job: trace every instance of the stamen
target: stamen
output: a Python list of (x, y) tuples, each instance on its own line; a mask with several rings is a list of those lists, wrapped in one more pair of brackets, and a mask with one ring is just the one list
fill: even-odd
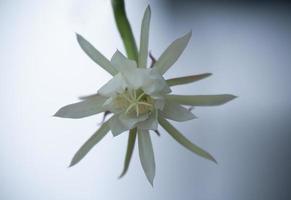
[(137, 99), (138, 102), (145, 94), (143, 91), (142, 95), (141, 93)]
[(139, 115), (139, 108), (138, 104), (136, 104), (136, 108), (137, 118)]
[(151, 108), (153, 108), (153, 105), (145, 102), (138, 102), (138, 104), (148, 106)]
[(125, 113), (128, 114), (131, 109), (135, 106), (136, 106), (136, 103), (135, 102), (133, 103), (126, 109)]
[(132, 103), (132, 100), (129, 98), (123, 93), (120, 94), (130, 103)]

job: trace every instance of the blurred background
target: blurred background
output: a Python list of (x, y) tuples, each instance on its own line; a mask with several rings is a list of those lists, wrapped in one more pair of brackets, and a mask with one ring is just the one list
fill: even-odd
[(193, 36), (185, 52), (166, 75), (167, 78), (198, 73), (211, 72), (213, 76), (191, 85), (180, 86), (173, 89), (176, 94), (209, 94), (230, 93), (240, 97), (220, 107), (202, 108), (195, 108), (194, 112), (199, 118), (190, 122), (175, 124), (190, 140), (212, 153), (218, 161), (218, 165), (198, 157), (180, 146), (161, 129), (161, 138), (152, 135), (157, 169), (153, 189), (143, 174), (136, 149), (127, 175), (121, 180), (116, 179), (122, 170), (127, 141), (127, 133), (114, 138), (110, 134), (91, 151), (81, 163), (71, 169), (67, 167), (76, 150), (97, 130), (101, 115), (79, 120), (60, 119), (51, 117), (60, 107), (77, 101), (78, 96), (93, 93), (111, 77), (85, 55), (76, 42), (75, 32), (80, 33), (109, 59), (117, 49), (125, 52), (115, 25), (109, 0), (41, 0), (0, 0), (0, 9), (1, 43), (0, 48), (0, 107), (1, 111), (0, 124), (0, 200), (44, 200), (147, 199), (252, 200), (291, 199), (291, 148), (291, 95), (290, 90), (291, 60), (291, 19), (290, 4), (277, 1), (200, 1), (173, 0), (145, 1), (125, 0), (128, 16), (137, 40), (139, 39), (141, 19), (147, 4), (151, 3), (152, 17), (150, 36), (150, 49), (157, 58), (170, 42), (192, 29)]

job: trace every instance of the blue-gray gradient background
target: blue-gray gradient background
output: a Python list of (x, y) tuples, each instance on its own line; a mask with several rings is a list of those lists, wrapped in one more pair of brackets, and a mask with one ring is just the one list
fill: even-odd
[(211, 152), (218, 161), (218, 165), (198, 157), (180, 146), (161, 129), (161, 138), (152, 135), (156, 159), (156, 176), (153, 189), (148, 183), (142, 170), (136, 150), (128, 174), (121, 180), (116, 179), (122, 169), (127, 140), (127, 133), (114, 138), (110, 134), (92, 150), (82, 162), (73, 168), (67, 168), (71, 158), (78, 148), (98, 127), (101, 115), (79, 120), (60, 119), (51, 117), (61, 106), (77, 101), (77, 96), (93, 93), (111, 77), (82, 52), (75, 39), (75, 32), (80, 33), (109, 58), (118, 49), (125, 52), (115, 25), (109, 0), (0, 0), (0, 91), (1, 95), (0, 106), (1, 111), (0, 124), (0, 200), (47, 200), (146, 199), (157, 199), (178, 200), (182, 199), (223, 200), (291, 199), (291, 160), (291, 95), (290, 91), (291, 61), (291, 17), (289, 4), (261, 1), (253, 2), (199, 1), (142, 1), (126, 0), (128, 15), (135, 35), (139, 36), (140, 23), (145, 8), (150, 2), (152, 10), (152, 20), (150, 38), (150, 49), (157, 58), (171, 41), (192, 29), (193, 36), (185, 52), (166, 75), (167, 78), (191, 74), (210, 72), (215, 75), (194, 84), (174, 88), (174, 92), (181, 94), (207, 94), (230, 93), (240, 97), (220, 107), (202, 108), (195, 108), (194, 113), (200, 118), (186, 123), (174, 123), (189, 139)]

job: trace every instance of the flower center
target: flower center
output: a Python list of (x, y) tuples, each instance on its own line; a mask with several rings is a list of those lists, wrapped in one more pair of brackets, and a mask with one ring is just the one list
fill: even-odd
[(134, 115), (137, 117), (141, 115), (152, 111), (153, 109), (153, 101), (151, 97), (143, 92), (142, 90), (132, 90), (126, 89), (124, 93), (119, 94), (119, 95), (117, 98), (117, 102), (119, 107), (124, 109), (125, 110), (125, 114), (130, 115)]

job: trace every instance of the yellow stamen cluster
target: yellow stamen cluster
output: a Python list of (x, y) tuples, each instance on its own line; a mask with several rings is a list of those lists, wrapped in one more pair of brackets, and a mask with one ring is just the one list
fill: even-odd
[(126, 89), (125, 92), (122, 93), (117, 96), (116, 101), (117, 107), (118, 107), (125, 110), (125, 114), (131, 115), (129, 114), (134, 114), (138, 117), (139, 115), (147, 113), (153, 110), (153, 101), (151, 97), (146, 94), (142, 91), (138, 90), (132, 90)]

